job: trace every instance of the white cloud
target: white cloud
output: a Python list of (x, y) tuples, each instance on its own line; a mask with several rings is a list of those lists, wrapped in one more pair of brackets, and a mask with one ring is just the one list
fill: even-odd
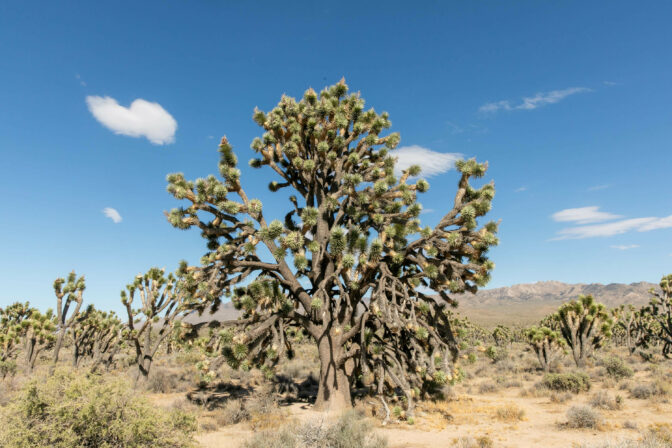
[(518, 193), (519, 192), (523, 192), (527, 190), (527, 187), (523, 187), (525, 186), (521, 187), (520, 187), (514, 190), (514, 192)]
[(640, 246), (636, 244), (633, 244), (629, 245), (613, 245), (609, 247), (620, 250), (627, 250), (636, 248), (640, 247)]
[(173, 142), (178, 123), (161, 105), (141, 99), (134, 100), (128, 108), (120, 105), (112, 97), (87, 96), (86, 100), (89, 110), (100, 123), (117, 134), (135, 137), (145, 137), (153, 144), (161, 145)]
[(558, 232), (558, 237), (553, 239), (579, 239), (595, 237), (606, 237), (625, 233), (630, 231), (645, 232), (667, 228), (672, 228), (672, 215), (665, 217), (647, 217), (622, 220), (605, 224), (572, 227), (563, 229)]
[(115, 223), (119, 223), (122, 221), (122, 217), (116, 209), (109, 207), (107, 207), (103, 209), (103, 211), (104, 215), (109, 218)]
[(604, 185), (599, 185), (593, 186), (588, 188), (588, 191), (597, 191), (606, 189), (610, 187), (610, 185), (608, 184), (602, 184)]
[(547, 92), (541, 92), (531, 97), (523, 97), (520, 104), (512, 105), (510, 101), (506, 100), (495, 102), (487, 103), (479, 108), (479, 112), (486, 113), (493, 113), (502, 110), (510, 111), (515, 110), (532, 110), (544, 105), (556, 103), (571, 95), (591, 91), (591, 89), (583, 87), (572, 87), (562, 90), (555, 90)]
[(439, 153), (417, 145), (413, 145), (399, 148), (391, 152), (392, 156), (397, 157), (397, 162), (395, 165), (395, 173), (401, 176), (401, 172), (413, 165), (419, 165), (422, 169), (421, 175), (424, 177), (429, 177), (444, 173), (453, 168), (456, 161), (461, 159), (463, 155), (456, 153)]
[(556, 222), (574, 222), (578, 224), (587, 224), (610, 220), (620, 218), (620, 215), (599, 211), (599, 206), (591, 206), (587, 207), (575, 208), (562, 210), (553, 214), (552, 217)]

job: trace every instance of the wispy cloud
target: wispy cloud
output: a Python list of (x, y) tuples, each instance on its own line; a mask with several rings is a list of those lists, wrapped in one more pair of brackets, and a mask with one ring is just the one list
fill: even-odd
[(523, 192), (527, 190), (527, 187), (523, 186), (521, 187), (520, 187), (514, 190), (514, 192), (518, 193), (519, 192)]
[(555, 240), (570, 239), (580, 239), (596, 237), (607, 237), (626, 233), (631, 231), (644, 232), (667, 228), (672, 228), (672, 215), (665, 217), (653, 217), (633, 218), (602, 224), (578, 226), (564, 229), (559, 231)]
[(593, 186), (588, 188), (587, 191), (597, 191), (606, 189), (610, 187), (610, 185), (608, 184), (602, 184), (604, 185), (599, 185)]
[(114, 223), (119, 223), (123, 220), (119, 212), (115, 209), (110, 207), (107, 207), (103, 209), (103, 214), (107, 217), (111, 219)]
[(520, 103), (516, 104), (512, 104), (510, 100), (505, 100), (487, 103), (479, 108), (479, 112), (484, 113), (494, 113), (501, 110), (509, 111), (518, 110), (532, 110), (548, 104), (553, 104), (558, 102), (569, 96), (580, 93), (592, 91), (585, 87), (571, 87), (563, 90), (555, 90), (547, 92), (542, 92), (530, 97), (523, 97)]
[(636, 244), (633, 244), (629, 245), (613, 245), (609, 247), (620, 250), (628, 250), (640, 247), (640, 246)]
[(606, 212), (599, 211), (599, 206), (590, 206), (588, 207), (574, 208), (562, 210), (553, 214), (552, 219), (558, 222), (574, 222), (578, 224), (587, 224), (594, 223), (621, 218), (622, 216)]
[(446, 172), (453, 168), (456, 161), (462, 158), (462, 155), (457, 153), (441, 153), (416, 145), (398, 148), (390, 153), (398, 159), (395, 165), (395, 171), (398, 176), (402, 171), (413, 165), (419, 165), (422, 169), (421, 175), (424, 177), (429, 177), (441, 174)]
[(603, 81), (603, 84), (608, 87), (612, 87), (615, 86), (620, 85), (620, 83), (611, 81)]
[(75, 77), (80, 83), (81, 86), (86, 87), (87, 85), (85, 81), (83, 80), (79, 74), (76, 74)]
[(88, 96), (86, 100), (89, 110), (100, 123), (117, 134), (135, 137), (145, 137), (153, 144), (161, 145), (174, 142), (174, 136), (177, 129), (177, 122), (161, 105), (141, 99), (134, 100), (128, 108), (118, 104), (116, 100), (110, 97)]

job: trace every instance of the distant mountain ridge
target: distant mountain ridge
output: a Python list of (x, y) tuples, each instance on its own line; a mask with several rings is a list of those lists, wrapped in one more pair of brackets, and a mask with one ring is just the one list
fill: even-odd
[(581, 294), (587, 295), (592, 294), (598, 302), (603, 303), (609, 307), (613, 307), (628, 303), (638, 306), (648, 303), (650, 298), (649, 289), (658, 286), (654, 283), (638, 282), (629, 284), (611, 283), (606, 285), (597, 283), (585, 284), (571, 284), (555, 281), (541, 281), (536, 283), (526, 284), (517, 284), (513, 286), (479, 290), (476, 295), (464, 294), (455, 297), (460, 301), (460, 305), (465, 307), (494, 305), (499, 306), (510, 304), (555, 303), (559, 304), (576, 298)]
[[(638, 306), (646, 304), (650, 301), (649, 289), (658, 285), (646, 282), (638, 282), (629, 284), (611, 283), (606, 285), (597, 283), (585, 284), (570, 284), (557, 281), (542, 281), (534, 283), (514, 285), (507, 287), (480, 290), (475, 294), (461, 294), (452, 296), (459, 301), (458, 312), (482, 324), (489, 325), (497, 323), (516, 324), (528, 324), (533, 323), (552, 312), (562, 303), (576, 298), (581, 294), (592, 294), (598, 302), (603, 303), (610, 308), (629, 303)], [(223, 321), (235, 319), (240, 313), (228, 302), (222, 304), (217, 312), (213, 314), (205, 313), (201, 316), (194, 314), (186, 318), (186, 322), (195, 323), (213, 320)]]

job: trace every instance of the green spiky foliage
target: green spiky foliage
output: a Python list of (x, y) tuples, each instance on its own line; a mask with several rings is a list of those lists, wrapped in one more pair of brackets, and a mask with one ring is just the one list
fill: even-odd
[(612, 310), (612, 315), (615, 323), (614, 330), (614, 337), (621, 339), (628, 349), (630, 354), (634, 354), (638, 348), (647, 349), (654, 338), (656, 333), (655, 329), (659, 328), (653, 315), (650, 307), (642, 307), (638, 309), (630, 304), (624, 304)]
[(138, 377), (147, 378), (155, 356), (162, 345), (171, 334), (176, 320), (185, 311), (185, 304), (189, 297), (187, 293), (187, 282), (185, 278), (184, 263), (175, 274), (171, 273), (165, 276), (165, 269), (151, 268), (144, 274), (138, 274), (132, 283), (127, 286), (121, 293), (121, 302), (125, 306), (128, 317), (124, 336), (134, 348), (138, 370)]
[(202, 298), (199, 310), (216, 308), (223, 295), (230, 295), (246, 313), (232, 331), (236, 342), (226, 355), (234, 364), (271, 366), (275, 358), (291, 351), (285, 331), (300, 327), (317, 342), (321, 363), (317, 407), (350, 407), (353, 383), (359, 376), (380, 396), (401, 391), (410, 411), (416, 398), (439, 382), (454, 378), (457, 347), (448, 309), (456, 303), (451, 293), (474, 292), (488, 281), (493, 264), (487, 257), (488, 249), (498, 243), (496, 222), (479, 227), (477, 221), (490, 210), (495, 186), (491, 183), (475, 188), (469, 182), (484, 175), (488, 166), (472, 160), (456, 163), (460, 179), (452, 206), (434, 227), (422, 227), (419, 218), (421, 207), (416, 196), (429, 190), (429, 182), (415, 177), (421, 171), (417, 165), (396, 173), (393, 149), (399, 144), (399, 134), (386, 132), (391, 125), (387, 114), (364, 108), (364, 100), (342, 81), (318, 93), (310, 88), (299, 101), (285, 95), (271, 112), (254, 111), (254, 119), (265, 132), (250, 145), (258, 157), (249, 161), (253, 168), (264, 168), (275, 178), (268, 187), (279, 199), (288, 198), (288, 212), (279, 219), (267, 218), (261, 201), (249, 197), (242, 183), (236, 155), (225, 137), (220, 143), (219, 175), (188, 182), (181, 173), (168, 175), (168, 192), (187, 204), (166, 214), (171, 224), (179, 229), (200, 228), (209, 250), (202, 259), (202, 266), (193, 272), (194, 296)]
[(649, 307), (651, 316), (655, 319), (658, 329), (658, 338), (662, 343), (662, 352), (664, 357), (668, 358), (672, 358), (672, 273), (662, 277), (659, 284), (660, 292), (653, 289), (650, 292), (652, 296)]
[(505, 345), (512, 341), (512, 332), (510, 328), (503, 325), (497, 325), (492, 332), (492, 336), (494, 341), (496, 345), (500, 347)]
[(604, 305), (596, 302), (592, 295), (579, 295), (578, 300), (573, 300), (562, 305), (552, 318), (556, 321), (567, 344), (571, 349), (573, 358), (578, 367), (584, 367), (588, 357), (592, 355), (594, 349), (601, 347), (605, 341), (612, 335), (613, 321)]
[(23, 320), (21, 324), (24, 328), (23, 334), (25, 353), (25, 362), (29, 371), (33, 370), (39, 355), (42, 351), (52, 346), (56, 340), (55, 333), (56, 330), (55, 317), (52, 309), (48, 309), (44, 314), (33, 308), (28, 319)]
[(83, 359), (90, 359), (90, 371), (96, 371), (100, 365), (108, 369), (122, 345), (122, 331), (124, 326), (119, 318), (113, 311), (106, 312), (95, 309), (94, 305), (89, 305), (77, 318), (71, 328), (73, 343), (73, 366), (78, 367)]
[(565, 351), (566, 344), (560, 332), (551, 329), (547, 327), (539, 327), (533, 326), (525, 330), (525, 336), (529, 345), (531, 346), (538, 358), (540, 365), (544, 372), (549, 372), (551, 363), (561, 355)]
[(27, 326), (23, 322), (28, 320), (35, 309), (30, 306), (29, 302), (22, 303), (16, 302), (4, 308), (0, 308), (0, 362), (2, 362), (16, 358), (20, 343), (27, 330)]
[[(74, 270), (67, 276), (67, 280), (63, 278), (58, 278), (54, 281), (53, 286), (54, 292), (57, 300), (56, 311), (56, 319), (57, 333), (55, 346), (53, 352), (53, 359), (55, 363), (58, 362), (60, 351), (66, 335), (73, 323), (77, 318), (83, 302), (83, 292), (86, 288), (84, 275), (78, 278)], [(74, 309), (70, 309), (74, 304)]]

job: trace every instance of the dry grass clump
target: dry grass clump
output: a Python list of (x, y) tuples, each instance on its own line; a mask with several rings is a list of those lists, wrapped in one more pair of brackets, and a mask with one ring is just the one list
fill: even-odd
[(572, 399), (575, 396), (571, 393), (569, 392), (565, 392), (563, 393), (552, 393), (549, 398), (552, 403), (564, 403)]
[(170, 393), (179, 390), (183, 390), (187, 388), (185, 385), (185, 378), (178, 372), (158, 366), (155, 366), (150, 372), (149, 376), (145, 385), (146, 390), (156, 393)]
[(223, 408), (217, 413), (217, 423), (221, 426), (228, 426), (246, 421), (250, 419), (250, 412), (244, 405), (243, 401), (239, 399), (232, 399), (227, 401)]
[(567, 421), (565, 425), (567, 427), (577, 429), (584, 428), (597, 429), (602, 422), (602, 417), (598, 412), (587, 406), (579, 405), (577, 406), (573, 406), (566, 412)]
[(508, 404), (501, 407), (496, 408), (495, 415), (497, 420), (510, 423), (515, 422), (521, 421), (525, 415), (525, 411), (514, 404)]
[(481, 436), (477, 438), (469, 437), (462, 437), (454, 441), (451, 448), (493, 448), (494, 444), (491, 438), (487, 436)]
[(343, 414), (336, 423), (329, 425), (322, 420), (305, 423), (297, 428), (283, 428), (278, 431), (261, 431), (243, 445), (246, 448), (387, 448), (387, 443), (386, 439), (376, 434), (370, 422), (359, 413), (355, 411), (350, 411)]
[(669, 425), (654, 425), (648, 429), (640, 440), (620, 440), (605, 442), (598, 445), (583, 445), (579, 448), (668, 448), (672, 447), (672, 430)]
[(604, 391), (599, 391), (591, 398), (590, 403), (591, 407), (606, 410), (618, 410), (622, 409), (624, 404), (623, 397), (619, 395), (611, 396), (608, 392)]
[(551, 373), (545, 375), (541, 383), (542, 386), (550, 390), (563, 392), (568, 391), (577, 394), (581, 392), (590, 390), (591, 386), (590, 378), (585, 372), (575, 372), (571, 373)]

